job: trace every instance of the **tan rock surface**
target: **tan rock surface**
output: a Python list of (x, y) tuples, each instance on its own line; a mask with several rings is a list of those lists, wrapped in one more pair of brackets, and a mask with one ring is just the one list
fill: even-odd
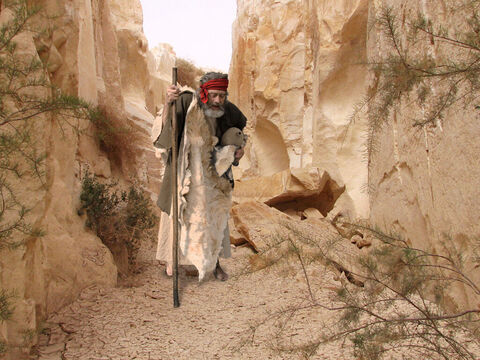
[[(88, 2), (77, 0), (66, 2), (45, 0), (39, 2), (50, 15), (56, 15), (46, 22), (44, 18), (37, 26), (48, 27), (51, 31), (37, 35), (35, 42), (27, 36), (19, 37), (19, 49), (27, 49), (33, 56), (37, 53), (47, 67), (52, 82), (66, 93), (76, 95), (94, 104), (99, 104), (113, 123), (132, 125), (140, 135), (138, 156), (130, 163), (119, 154), (120, 164), (111, 164), (107, 155), (97, 147), (92, 126), (85, 120), (78, 125), (86, 131), (79, 134), (68, 129), (61, 131), (55, 122), (45, 122), (37, 133), (39, 137), (39, 152), (46, 152), (47, 185), (45, 190), (33, 189), (34, 184), (22, 184), (27, 190), (28, 204), (35, 207), (29, 220), (46, 232), (45, 236), (28, 240), (26, 246), (12, 252), (2, 251), (0, 259), (0, 288), (15, 290), (18, 297), (13, 321), (1, 325), (0, 334), (11, 346), (8, 359), (17, 360), (27, 353), (30, 343), (24, 343), (25, 330), (34, 331), (46, 315), (74, 301), (83, 289), (93, 284), (101, 284), (108, 287), (116, 285), (117, 271), (111, 253), (92, 232), (84, 227), (84, 219), (77, 215), (81, 185), (80, 179), (86, 169), (103, 178), (115, 177), (122, 183), (130, 182), (132, 173), (152, 191), (158, 189), (161, 167), (151, 147), (150, 132), (153, 115), (147, 111), (146, 98), (159, 99), (163, 90), (149, 89), (150, 77), (147, 61), (147, 44), (142, 31), (142, 15), (139, 1)], [(154, 100), (150, 100), (151, 106), (155, 108)]]
[(302, 248), (304, 252), (316, 256), (326, 265), (332, 265), (335, 270), (359, 273), (359, 268), (356, 264), (357, 258), (360, 254), (357, 247), (347, 239), (341, 237), (334, 227), (325, 219), (312, 219), (302, 220), (293, 218), (277, 210), (259, 202), (245, 202), (232, 207), (232, 216), (236, 229), (249, 243), (259, 253), (275, 259), (285, 256), (293, 243), (298, 248)]
[[(442, 120), (421, 128), (412, 126), (414, 120), (423, 117), (431, 105), (437, 101), (439, 88), (432, 85), (432, 97), (425, 103), (407, 101), (398, 104), (388, 122), (376, 136), (377, 148), (369, 160), (369, 179), (372, 222), (383, 229), (401, 234), (405, 239), (414, 245), (438, 253), (459, 253), (463, 256), (466, 272), (478, 283), (480, 279), (480, 269), (475, 266), (476, 262), (474, 252), (480, 232), (480, 185), (480, 168), (478, 161), (480, 152), (478, 112), (473, 110), (474, 104), (464, 109), (462, 104), (451, 107)], [(452, 7), (461, 10), (456, 1), (447, 1), (441, 6), (431, 1), (405, 1), (401, 4), (395, 1), (386, 0), (381, 2), (373, 2), (371, 6), (372, 15), (386, 5), (392, 6), (393, 14), (407, 18), (420, 13), (435, 24), (450, 30), (451, 37), (465, 23), (464, 16), (452, 14)], [(448, 51), (437, 42), (426, 41), (414, 48), (408, 38), (402, 38), (403, 43), (412, 54), (431, 54), (438, 60), (454, 60), (458, 52), (452, 49)], [(369, 59), (377, 59), (386, 54), (390, 47), (384, 35), (377, 28), (371, 31), (368, 44)], [(458, 288), (452, 295), (458, 303), (478, 304), (478, 297)]]
[(326, 1), (267, 1), (239, 0), (236, 20), (233, 29), (233, 51), (230, 75), (231, 85), (229, 89), (232, 99), (245, 113), (249, 120), (247, 133), (251, 134), (246, 153), (247, 159), (243, 159), (235, 175), (246, 177), (269, 176), (285, 170), (313, 166), (327, 170), (346, 185), (346, 191), (353, 201), (345, 204), (354, 216), (368, 217), (368, 197), (360, 190), (367, 183), (367, 170), (362, 158), (364, 120), (349, 125), (348, 117), (353, 111), (355, 104), (361, 102), (366, 82), (366, 68), (361, 64), (366, 58), (367, 0), (342, 2)]
[[(127, 145), (134, 149), (134, 154), (119, 147), (117, 154), (107, 154), (98, 147), (93, 126), (85, 121), (81, 121), (82, 133), (62, 132), (54, 125), (44, 126), (38, 134), (44, 141), (40, 150), (47, 152), (48, 190), (38, 191), (30, 199), (38, 204), (32, 218), (34, 222), (48, 233), (43, 237), (31, 240), (26, 247), (5, 258), (2, 252), (0, 284), (2, 288), (17, 289), (19, 297), (15, 321), (0, 326), (0, 335), (15, 347), (23, 341), (22, 331), (35, 329), (46, 315), (73, 301), (84, 288), (94, 283), (112, 286), (116, 283), (117, 271), (111, 254), (96, 236), (84, 227), (84, 219), (77, 215), (82, 177), (86, 169), (104, 180), (115, 178), (125, 187), (134, 177), (155, 200), (163, 172), (163, 164), (155, 155), (150, 136), (154, 116), (164, 102), (165, 88), (170, 83), (171, 67), (175, 60), (175, 53), (170, 46), (163, 44), (150, 52), (142, 29), (143, 18), (140, 0), (128, 1), (122, 0), (86, 2), (82, 0), (63, 2), (52, 0), (40, 0), (40, 4), (51, 18), (41, 18), (36, 25), (50, 30), (36, 35), (34, 48), (32, 39), (22, 40), (21, 45), (29, 47), (32, 54), (37, 53), (48, 69), (51, 81), (66, 93), (78, 96), (101, 108), (115, 126), (132, 129), (132, 136)], [(27, 350), (29, 345), (13, 350), (11, 357), (16, 360)], [(117, 249), (117, 259), (124, 258), (123, 249)], [(124, 261), (118, 265), (125, 270)]]
[(318, 209), (314, 208), (306, 208), (302, 213), (302, 217), (307, 219), (310, 218), (316, 218), (320, 219), (324, 218), (324, 217)]
[(175, 64), (176, 59), (176, 55), (172, 47), (168, 44), (162, 43), (149, 50), (147, 54), (147, 63), (150, 76), (150, 83), (146, 100), (148, 110), (155, 115), (160, 111), (165, 101), (166, 90), (167, 86), (171, 84), (172, 80), (172, 68)]
[[(46, 116), (38, 116), (32, 131), (38, 154), (47, 153), (45, 162), (46, 182), (43, 187), (38, 179), (25, 177), (15, 183), (15, 193), (25, 205), (33, 209), (26, 218), (29, 224), (43, 230), (44, 236), (27, 238), (25, 245), (14, 250), (2, 249), (0, 256), (0, 288), (15, 292), (13, 318), (1, 327), (2, 336), (8, 343), (10, 347), (7, 359), (22, 359), (28, 352), (30, 347), (36, 340), (36, 331), (47, 314), (53, 312), (75, 300), (82, 289), (92, 284), (101, 283), (105, 286), (113, 286), (116, 282), (116, 269), (111, 255), (98, 238), (84, 228), (84, 221), (76, 213), (79, 193), (81, 169), (76, 157), (79, 144), (79, 135), (63, 124), (63, 131), (59, 126), (61, 120), (55, 121)], [(63, 57), (61, 53), (68, 44), (55, 37), (58, 48), (50, 39), (46, 39), (47, 48), (45, 60), (53, 81), (60, 80), (69, 57)], [(17, 37), (17, 54), (35, 57), (39, 48), (41, 53), (45, 48), (27, 34), (22, 34)], [(77, 93), (92, 101), (96, 101), (96, 76), (93, 84), (84, 82), (91, 72), (77, 84)], [(88, 24), (80, 32), (81, 36), (93, 35)], [(78, 65), (90, 68), (91, 63), (82, 63), (90, 60), (79, 60)], [(45, 96), (47, 88), (36, 91), (35, 96)], [(32, 339), (26, 338), (26, 334), (32, 334)], [(86, 123), (81, 123), (79, 127), (85, 127)], [(89, 10), (82, 8), (81, 13)], [(2, 10), (2, 17), (7, 12)]]
[(233, 200), (239, 203), (252, 200), (264, 202), (269, 205), (283, 211), (289, 209), (297, 211), (302, 211), (308, 208), (315, 208), (325, 215), (333, 208), (336, 200), (344, 192), (344, 186), (331, 177), (328, 173), (317, 168), (305, 168), (303, 169), (295, 169), (283, 171), (270, 176), (260, 177), (256, 177), (248, 179), (240, 179), (236, 181), (233, 196)]

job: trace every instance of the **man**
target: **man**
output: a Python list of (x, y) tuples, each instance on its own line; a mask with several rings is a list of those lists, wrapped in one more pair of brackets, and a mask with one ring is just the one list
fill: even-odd
[[(229, 277), (220, 265), (218, 257), (230, 257), (230, 242), (228, 220), (231, 204), (232, 180), (224, 174), (218, 174), (212, 163), (218, 142), (229, 128), (235, 127), (241, 129), (245, 127), (247, 119), (235, 105), (227, 100), (228, 75), (215, 72), (208, 72), (200, 80), (200, 85), (195, 94), (190, 91), (181, 92), (177, 86), (172, 85), (167, 89), (166, 102), (162, 116), (162, 130), (154, 143), (155, 147), (167, 150), (166, 165), (162, 186), (157, 203), (164, 213), (171, 215), (171, 135), (170, 106), (175, 100), (176, 108), (178, 143), (179, 231), (180, 264), (192, 263), (198, 269), (200, 281), (207, 271), (213, 271), (215, 278), (224, 281)], [(166, 274), (172, 275), (172, 256), (171, 251), (172, 237), (171, 219), (162, 213), (157, 254), (157, 259), (166, 262)], [(235, 152), (235, 164), (243, 156), (244, 151), (242, 147)]]

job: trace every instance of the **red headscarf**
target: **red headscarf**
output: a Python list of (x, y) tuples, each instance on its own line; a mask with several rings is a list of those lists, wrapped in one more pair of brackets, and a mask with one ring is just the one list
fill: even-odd
[(213, 79), (209, 81), (208, 81), (200, 86), (200, 98), (202, 102), (202, 103), (206, 104), (208, 101), (208, 90), (220, 90), (227, 91), (228, 85), (228, 79), (222, 78), (218, 78), (220, 79)]

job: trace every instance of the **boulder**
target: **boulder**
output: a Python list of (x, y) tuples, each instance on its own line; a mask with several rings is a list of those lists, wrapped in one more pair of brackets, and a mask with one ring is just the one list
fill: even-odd
[(362, 189), (368, 180), (367, 162), (363, 161), (367, 118), (363, 115), (351, 122), (350, 116), (364, 99), (368, 80), (367, 62), (368, 0), (335, 1), (315, 0), (267, 0), (261, 1), (237, 0), (237, 18), (233, 25), (233, 49), (231, 65), (229, 93), (232, 101), (238, 105), (248, 118), (247, 133), (250, 137), (247, 145), (245, 158), (241, 161), (236, 177), (259, 177), (270, 176), (289, 169), (316, 167), (326, 170), (347, 186), (345, 191), (351, 196), (350, 211), (361, 217), (367, 217), (369, 212), (368, 196)]
[(304, 220), (294, 219), (274, 208), (259, 202), (251, 201), (236, 205), (232, 209), (232, 216), (236, 229), (248, 242), (256, 252), (252, 260), (253, 264), (265, 266), (269, 263), (277, 261), (291, 253), (292, 248), (298, 248), (305, 257), (332, 267), (335, 271), (345, 272), (346, 276), (351, 278), (360, 283), (359, 278), (355, 275), (360, 273), (357, 258), (361, 253), (358, 248), (347, 239), (343, 238), (327, 220), (315, 218)]
[(332, 178), (327, 171), (311, 167), (310, 168), (286, 170), (270, 176), (256, 177), (248, 179), (241, 179), (236, 181), (234, 191), (233, 198), (235, 202), (239, 203), (247, 201), (259, 201), (276, 208), (281, 211), (288, 211), (292, 214), (297, 212), (301, 212), (310, 208), (317, 209), (324, 217), (333, 208), (336, 200), (345, 189), (341, 182)]

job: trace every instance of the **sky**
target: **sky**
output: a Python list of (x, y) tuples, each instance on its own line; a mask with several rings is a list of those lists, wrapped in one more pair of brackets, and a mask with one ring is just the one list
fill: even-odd
[(144, 24), (143, 28), (149, 44), (149, 48), (153, 48), (159, 43), (168, 43), (172, 46), (177, 56), (190, 61), (199, 67), (220, 70), (228, 73), (232, 50), (231, 27), (236, 15), (236, 0), (140, 0), (143, 10)]

